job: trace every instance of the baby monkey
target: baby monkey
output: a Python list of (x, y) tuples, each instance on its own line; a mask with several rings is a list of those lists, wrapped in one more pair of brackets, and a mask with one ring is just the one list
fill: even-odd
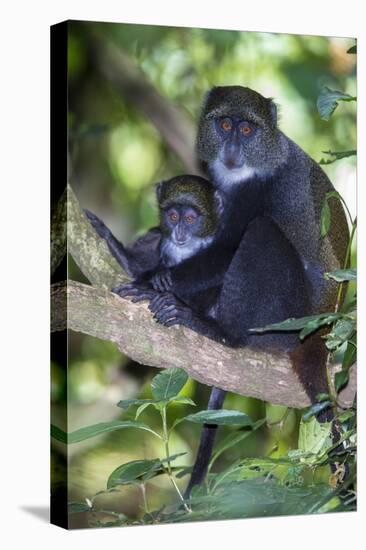
[[(166, 311), (167, 299), (188, 313), (192, 310), (203, 318), (211, 317), (221, 286), (223, 275), (227, 266), (218, 272), (205, 262), (204, 252), (208, 250), (214, 242), (217, 234), (222, 206), (220, 196), (208, 181), (198, 176), (183, 175), (161, 182), (157, 187), (157, 196), (159, 208), (161, 237), (156, 264), (152, 269), (150, 264), (144, 272), (139, 272), (132, 282), (121, 284), (112, 291), (123, 297), (131, 297), (134, 302), (150, 300), (149, 306), (156, 319), (169, 327), (169, 319), (160, 318), (160, 314), (169, 315), (169, 311)], [(178, 273), (174, 270), (179, 264), (182, 268)], [(160, 308), (162, 298), (166, 307)], [(194, 257), (194, 265), (188, 261)], [(172, 270), (176, 276), (172, 281)]]

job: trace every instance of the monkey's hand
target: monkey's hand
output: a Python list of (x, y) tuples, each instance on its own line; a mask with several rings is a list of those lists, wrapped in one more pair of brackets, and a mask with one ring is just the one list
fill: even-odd
[(106, 239), (110, 236), (111, 232), (101, 219), (90, 211), (84, 208), (84, 212), (89, 221), (96, 231), (99, 236), (104, 239)]
[(135, 303), (146, 300), (151, 300), (158, 295), (159, 295), (149, 284), (136, 281), (134, 281), (127, 283), (122, 283), (112, 289), (112, 292), (115, 293), (121, 297), (125, 298), (129, 297), (133, 303)]
[(166, 292), (170, 290), (172, 286), (172, 282), (171, 273), (169, 269), (165, 269), (158, 272), (150, 279), (151, 284), (154, 289), (159, 292)]
[(150, 300), (149, 309), (154, 315), (154, 319), (165, 326), (169, 327), (175, 325), (183, 325), (191, 328), (194, 314), (191, 309), (169, 292), (161, 293), (156, 295)]

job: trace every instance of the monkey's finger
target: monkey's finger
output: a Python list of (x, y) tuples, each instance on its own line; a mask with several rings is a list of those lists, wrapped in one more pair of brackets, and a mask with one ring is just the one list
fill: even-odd
[(154, 312), (162, 306), (167, 300), (168, 296), (166, 294), (158, 293), (160, 294), (155, 294), (150, 303), (149, 308), (152, 312)]
[(178, 318), (173, 318), (164, 323), (164, 326), (169, 327), (176, 325), (180, 325), (182, 324)]
[(144, 290), (144, 289), (132, 286), (133, 287), (124, 288), (120, 289), (118, 293), (119, 296), (122, 297), (129, 297), (136, 296), (145, 291)]
[(155, 313), (154, 318), (158, 320), (163, 323), (172, 318), (174, 306), (169, 306), (171, 307), (165, 308), (160, 310)]
[(151, 294), (147, 292), (143, 293), (142, 291), (140, 294), (138, 294), (131, 299), (131, 300), (133, 303), (137, 303), (141, 301), (146, 301), (151, 299)]
[(117, 294), (125, 289), (134, 288), (135, 285), (132, 283), (121, 283), (115, 287), (111, 289), (111, 292), (116, 293), (118, 293)]
[(162, 277), (162, 282), (164, 286), (164, 290), (167, 291), (169, 291), (172, 285), (171, 275), (169, 271)]

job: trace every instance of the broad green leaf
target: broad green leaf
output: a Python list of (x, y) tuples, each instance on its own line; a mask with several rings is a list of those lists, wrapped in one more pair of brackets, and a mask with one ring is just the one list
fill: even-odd
[(68, 505), (68, 514), (72, 514), (90, 511), (91, 507), (85, 502), (69, 502)]
[(197, 413), (186, 416), (184, 420), (195, 423), (202, 423), (224, 425), (234, 425), (253, 426), (253, 420), (246, 414), (239, 411), (233, 410), (228, 410), (222, 409), (220, 410), (209, 410), (201, 411)]
[(317, 100), (317, 105), (318, 111), (320, 115), (323, 120), (328, 120), (333, 113), (337, 107), (339, 101), (355, 101), (356, 97), (350, 95), (340, 91), (330, 89), (329, 87), (324, 87), (321, 91)]
[(145, 481), (162, 473), (165, 473), (166, 469), (163, 464), (169, 462), (171, 463), (179, 457), (188, 454), (185, 452), (181, 452), (162, 459), (135, 460), (121, 465), (114, 470), (110, 475), (107, 482), (107, 488), (110, 489), (119, 485), (124, 485), (144, 480)]
[(320, 233), (321, 237), (325, 237), (328, 233), (330, 228), (331, 220), (331, 213), (329, 205), (327, 199), (325, 199), (322, 207), (320, 219)]
[(302, 418), (304, 422), (306, 422), (319, 413), (327, 408), (332, 404), (329, 400), (323, 400), (323, 401), (315, 403), (308, 409), (306, 413), (304, 413)]
[(149, 402), (144, 402), (146, 403), (141, 404), (136, 411), (135, 416), (135, 420), (139, 419), (138, 418), (142, 413), (145, 409), (151, 405), (153, 405), (153, 403)]
[(356, 360), (357, 353), (357, 349), (355, 344), (353, 340), (355, 339), (353, 337), (351, 340), (347, 342), (347, 347), (344, 354), (342, 362), (342, 370), (347, 370)]
[(266, 419), (262, 419), (254, 423), (251, 430), (242, 431), (242, 430), (231, 433), (220, 442), (214, 449), (213, 455), (210, 461), (209, 469), (212, 465), (222, 453), (244, 440), (256, 430), (266, 423)]
[(168, 400), (178, 395), (178, 394), (186, 383), (188, 379), (188, 376), (184, 370), (179, 368), (170, 368), (166, 369), (153, 378), (151, 385), (153, 395), (156, 400)]
[(347, 344), (345, 343), (350, 340), (354, 333), (356, 328), (356, 324), (354, 320), (348, 319), (339, 319), (333, 327), (331, 332), (326, 335), (326, 346), (330, 351), (338, 350), (343, 353)]
[(345, 422), (351, 418), (354, 417), (355, 413), (355, 411), (350, 409), (343, 412), (339, 415), (338, 416), (338, 420), (343, 423), (344, 422)]
[(300, 318), (290, 318), (281, 322), (268, 325), (264, 327), (259, 327), (253, 328), (248, 331), (253, 332), (258, 332), (260, 333), (270, 331), (298, 331), (307, 327), (312, 332), (317, 328), (325, 324), (329, 324), (335, 320), (341, 317), (341, 314), (335, 313), (323, 313), (323, 314), (308, 316)]
[(334, 326), (332, 333), (343, 341), (350, 339), (353, 334), (355, 330), (355, 321), (347, 319), (339, 319)]
[(196, 404), (193, 400), (188, 397), (182, 396), (177, 396), (179, 397), (174, 397), (169, 399), (169, 403), (187, 404), (189, 405), (196, 406)]
[(63, 431), (63, 430), (52, 424), (51, 425), (51, 437), (63, 443), (67, 443), (67, 433)]
[(327, 279), (332, 279), (338, 282), (349, 281), (358, 279), (357, 278), (357, 270), (352, 268), (348, 268), (350, 269), (342, 269), (336, 270), (329, 272), (324, 273), (324, 278)]
[(335, 376), (334, 382), (336, 391), (338, 392), (348, 383), (349, 375), (349, 371), (347, 370), (340, 370), (342, 371), (336, 373)]
[(134, 428), (143, 430), (148, 431), (153, 434), (160, 438), (159, 434), (155, 432), (148, 426), (142, 423), (134, 421), (111, 421), (88, 426), (67, 434), (66, 435), (64, 431), (62, 437), (67, 437), (67, 443), (70, 444), (76, 443), (93, 437), (120, 429), (130, 428)]
[(322, 153), (334, 158), (330, 158), (326, 159), (322, 158), (319, 162), (320, 165), (326, 165), (331, 164), (339, 160), (353, 156), (357, 155), (357, 151), (355, 150), (342, 151), (336, 152), (330, 150), (328, 151), (322, 151)]
[(122, 400), (117, 403), (117, 406), (121, 408), (126, 410), (132, 405), (140, 405), (146, 403), (153, 403), (156, 401), (152, 399), (131, 399), (129, 400)]
[(142, 479), (143, 476), (157, 470), (161, 467), (161, 461), (157, 458), (152, 460), (137, 460), (126, 463), (116, 468), (110, 475), (107, 482), (107, 488), (109, 489), (118, 485), (123, 485), (132, 483)]
[(187, 514), (178, 509), (182, 504), (178, 504), (174, 512), (166, 515), (161, 519), (161, 523), (206, 520), (274, 516), (300, 514), (305, 514), (314, 507), (323, 503), (324, 496), (332, 495), (333, 491), (328, 485), (324, 483), (307, 487), (286, 487), (273, 478), (265, 480), (259, 478), (241, 481), (231, 481), (219, 485), (213, 494), (203, 495), (198, 493), (190, 501), (193, 511)]
[(300, 421), (299, 438), (298, 444), (299, 450), (315, 454), (323, 454), (332, 445), (331, 430), (331, 422), (327, 423), (319, 423), (314, 416), (310, 421)]

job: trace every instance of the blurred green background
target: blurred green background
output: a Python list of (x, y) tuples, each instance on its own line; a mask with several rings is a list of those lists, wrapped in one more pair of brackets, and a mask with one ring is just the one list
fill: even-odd
[[(213, 86), (238, 84), (250, 87), (275, 100), (279, 106), (281, 129), (317, 161), (324, 157), (322, 150), (342, 151), (356, 148), (356, 103), (342, 103), (328, 123), (320, 118), (316, 108), (316, 101), (322, 85), (356, 95), (356, 56), (345, 53), (354, 43), (353, 39), (135, 25), (70, 22), (68, 61), (69, 89), (69, 180), (82, 206), (91, 210), (101, 217), (119, 239), (126, 243), (158, 222), (153, 183), (178, 174), (195, 172), (194, 150), (195, 130), (204, 94)], [(148, 382), (157, 371), (134, 363), (123, 357), (113, 345), (81, 334), (69, 333), (68, 431), (93, 423), (130, 416), (114, 406), (118, 401), (141, 395), (148, 398)], [(149, 434), (123, 429), (108, 436), (69, 446), (69, 500), (81, 500), (104, 488), (109, 473), (120, 464), (135, 459), (163, 456), (163, 451)], [(276, 456), (297, 445), (298, 413), (292, 410), (283, 424), (263, 428), (222, 456), (216, 465), (217, 469), (241, 456), (260, 456), (272, 452)], [(355, 156), (325, 167), (326, 172), (347, 202), (351, 212), (355, 214), (356, 181)], [(240, 409), (257, 419), (267, 415), (269, 424), (280, 420), (286, 409), (267, 405), (256, 400), (228, 394), (224, 407)], [(121, 493), (100, 496), (100, 504), (135, 517), (140, 515), (141, 495), (137, 489), (125, 487)], [(192, 463), (200, 432), (200, 426), (184, 423), (177, 428), (171, 447), (171, 453), (188, 451), (179, 463)], [(148, 484), (148, 496), (151, 510), (175, 498), (166, 476), (160, 476)], [(54, 414), (61, 416), (66, 393), (66, 374), (56, 362), (52, 366), (52, 397)], [(190, 380), (184, 391), (202, 408), (206, 407), (209, 389)], [(187, 405), (175, 405), (170, 411), (170, 421), (178, 414), (192, 412)], [(86, 281), (70, 258), (69, 275), (71, 279)], [(85, 514), (76, 514), (72, 519), (72, 527), (87, 526)], [(54, 472), (57, 477), (59, 447), (55, 445)], [(150, 407), (145, 413), (152, 423), (155, 413)], [(230, 428), (220, 428), (219, 439), (226, 435)], [(184, 489), (187, 477), (179, 482)]]

